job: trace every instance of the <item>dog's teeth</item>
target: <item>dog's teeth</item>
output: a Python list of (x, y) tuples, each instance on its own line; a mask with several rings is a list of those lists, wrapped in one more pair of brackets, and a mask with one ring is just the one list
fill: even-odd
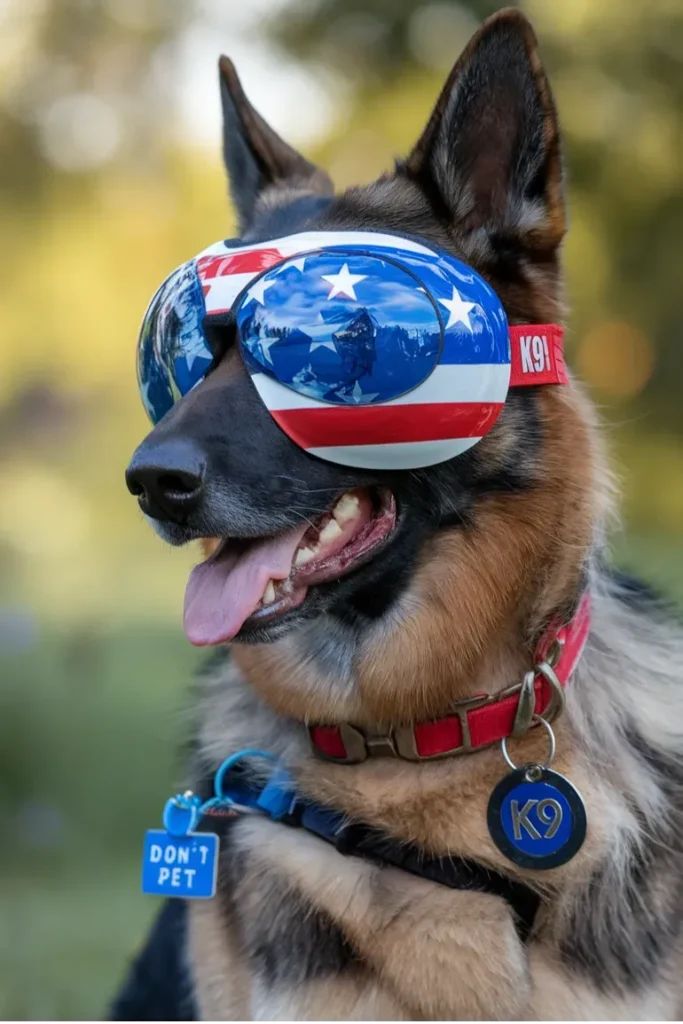
[(266, 586), (262, 599), (262, 603), (264, 606), (273, 603), (275, 599), (275, 589), (274, 584), (272, 578)]
[(336, 519), (332, 518), (321, 531), (319, 535), (318, 546), (334, 541), (342, 534), (342, 530)]
[(294, 564), (298, 566), (308, 563), (315, 557), (315, 550), (309, 547), (303, 547), (297, 551)]
[(332, 511), (333, 516), (335, 521), (342, 526), (359, 515), (360, 503), (358, 496), (346, 492), (339, 500)]

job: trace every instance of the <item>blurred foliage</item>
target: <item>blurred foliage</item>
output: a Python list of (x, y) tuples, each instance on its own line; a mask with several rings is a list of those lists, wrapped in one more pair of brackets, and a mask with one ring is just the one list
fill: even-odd
[[(177, 751), (184, 732), (180, 696), (198, 659), (179, 633), (183, 583), (195, 552), (166, 548), (145, 525), (122, 480), (126, 462), (148, 428), (135, 384), (134, 349), (140, 318), (155, 287), (174, 266), (233, 229), (219, 157), (184, 142), (171, 88), (184, 39), (216, 9), (229, 28), (226, 0), (0, 0), (0, 215), (4, 242), (0, 255), (0, 465), (4, 479), (0, 509), (0, 830), (0, 1017), (97, 1017), (155, 905), (137, 894), (140, 832), (158, 823), (161, 801), (179, 780)], [(627, 532), (616, 539), (617, 558), (683, 600), (683, 478), (679, 261), (683, 216), (681, 162), (683, 143), (683, 9), (679, 0), (527, 1), (554, 84), (567, 142), (572, 226), (566, 249), (571, 320), (570, 357), (597, 397), (624, 490)], [(269, 0), (251, 1), (259, 10), (258, 28), (313, 68), (339, 115), (313, 156), (330, 169), (340, 185), (369, 180), (410, 148), (458, 51), (490, 5), (400, 0), (273, 0), (269, 28), (262, 19)], [(231, 51), (228, 31), (215, 46)], [(271, 88), (277, 91), (279, 70), (273, 63)]]
[(177, 757), (186, 733), (182, 695), (199, 656), (174, 629), (130, 626), (126, 629), (75, 629), (65, 635), (46, 629), (29, 655), (19, 652), (4, 659), (0, 727), (0, 924), (0, 1019), (102, 1019), (103, 1012), (159, 903), (139, 893), (141, 839), (146, 828), (159, 826), (163, 801), (183, 784)]
[(0, 190), (33, 206), (49, 189), (56, 168), (68, 171), (90, 170), (110, 161), (151, 166), (163, 134), (163, 120), (169, 102), (164, 79), (172, 73), (173, 44), (191, 17), (194, 6), (181, 0), (70, 0), (64, 1), (25, 0), (4, 5), (0, 79), (3, 100), (0, 109)]

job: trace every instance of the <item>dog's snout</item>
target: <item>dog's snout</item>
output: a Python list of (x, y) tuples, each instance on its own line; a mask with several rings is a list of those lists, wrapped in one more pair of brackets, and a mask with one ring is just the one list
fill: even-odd
[(197, 509), (203, 497), (206, 462), (202, 451), (187, 440), (169, 440), (151, 444), (145, 442), (137, 449), (126, 472), (126, 482), (130, 493), (137, 497), (142, 511), (154, 519), (182, 523)]

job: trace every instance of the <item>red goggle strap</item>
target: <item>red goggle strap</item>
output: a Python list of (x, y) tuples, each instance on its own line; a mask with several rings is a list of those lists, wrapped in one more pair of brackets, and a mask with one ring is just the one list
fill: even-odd
[(527, 325), (509, 326), (509, 333), (511, 344), (511, 366), (510, 387), (544, 384), (568, 384), (568, 376), (563, 353), (563, 328), (555, 324)]

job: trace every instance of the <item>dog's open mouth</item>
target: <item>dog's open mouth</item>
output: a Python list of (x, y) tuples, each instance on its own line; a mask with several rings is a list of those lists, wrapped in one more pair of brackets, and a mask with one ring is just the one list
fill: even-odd
[(396, 522), (396, 505), (393, 495), (387, 489), (372, 491), (358, 489), (344, 493), (329, 510), (312, 525), (308, 522), (272, 537), (250, 540), (225, 539), (212, 555), (193, 569), (188, 582), (185, 599), (184, 628), (189, 640), (196, 646), (214, 645), (231, 640), (244, 628), (263, 626), (302, 604), (311, 586), (336, 580), (368, 561), (393, 530)]

